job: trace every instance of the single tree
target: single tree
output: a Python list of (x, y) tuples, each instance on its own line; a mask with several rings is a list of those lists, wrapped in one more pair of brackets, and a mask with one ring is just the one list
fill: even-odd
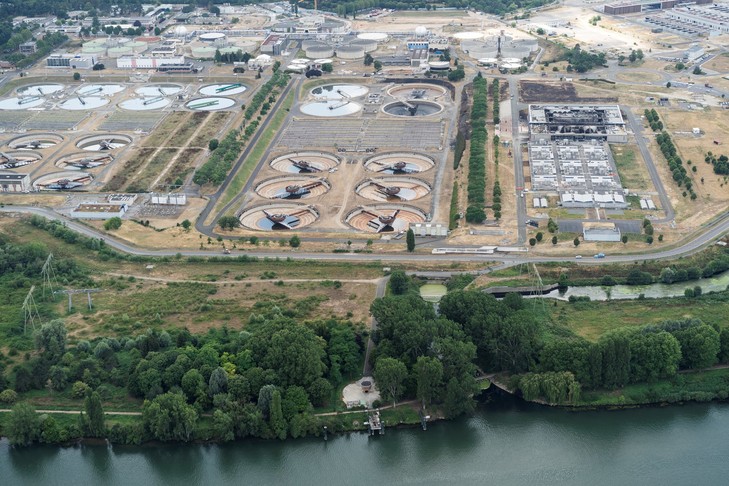
[(300, 247), (301, 243), (300, 237), (297, 235), (293, 235), (289, 240), (289, 244), (292, 248), (296, 248)]
[(407, 250), (409, 252), (413, 252), (415, 249), (415, 235), (413, 230), (412, 229), (408, 229), (406, 236), (406, 240)]
[(580, 242), (579, 237), (575, 237), (573, 241), (573, 243), (575, 247), (579, 246)]
[(413, 368), (415, 375), (417, 386), (417, 397), (421, 402), (423, 410), (430, 404), (441, 384), (443, 373), (443, 368), (442, 364), (438, 359), (424, 356), (420, 356), (415, 364)]
[(555, 245), (557, 244), (558, 240), (557, 236), (553, 236), (551, 240), (552, 244)]
[(5, 434), (12, 445), (28, 446), (38, 439), (40, 432), (40, 425), (39, 418), (32, 406), (24, 402), (22, 402), (15, 405), (12, 409), (7, 425), (4, 429)]
[(84, 403), (84, 410), (86, 415), (85, 420), (88, 435), (91, 437), (103, 437), (105, 432), (104, 414), (99, 394), (95, 391), (86, 397)]
[(391, 273), (390, 278), (390, 289), (394, 295), (401, 295), (408, 291), (410, 281), (408, 276), (401, 270), (396, 270)]
[(287, 429), (287, 425), (282, 413), (282, 399), (281, 394), (278, 390), (274, 390), (271, 401), (270, 412), (270, 417), (269, 424), (274, 435), (281, 440), (286, 439)]
[(386, 398), (392, 400), (394, 406), (403, 393), (403, 383), (406, 378), (408, 373), (407, 368), (400, 360), (393, 358), (382, 357), (377, 360), (375, 367), (374, 378), (377, 386)]

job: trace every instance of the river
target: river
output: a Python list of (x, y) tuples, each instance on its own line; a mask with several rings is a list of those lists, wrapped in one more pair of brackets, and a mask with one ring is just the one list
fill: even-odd
[(383, 485), (388, 484), (593, 485), (635, 484), (646, 485), (695, 484), (699, 485), (726, 484), (729, 473), (729, 440), (729, 404), (699, 404), (605, 412), (569, 412), (525, 403), (512, 397), (503, 397), (480, 407), (474, 415), (459, 420), (429, 424), (427, 433), (418, 428), (388, 430), (385, 436), (369, 438), (364, 432), (331, 437), (327, 443), (321, 439), (278, 441), (247, 440), (220, 445), (148, 445), (140, 447), (109, 447), (101, 445), (84, 445), (68, 448), (40, 446), (14, 451), (5, 440), (0, 442), (0, 468), (3, 485), (134, 485), (175, 484), (179, 485), (266, 484), (316, 485), (343, 484)]

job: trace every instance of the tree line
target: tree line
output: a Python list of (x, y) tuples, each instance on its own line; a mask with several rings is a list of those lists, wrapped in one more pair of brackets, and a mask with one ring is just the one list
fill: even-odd
[(473, 80), (473, 97), (471, 111), (471, 131), (469, 161), (469, 171), (467, 189), (467, 195), (468, 205), (466, 211), (466, 220), (470, 223), (480, 223), (487, 218), (484, 210), (485, 198), (486, 170), (485, 166), (487, 135), (486, 123), (487, 109), (487, 81), (479, 73)]
[(693, 181), (683, 164), (683, 159), (679, 156), (676, 148), (672, 141), (671, 137), (665, 130), (656, 136), (656, 140), (667, 163), (672, 174), (672, 177), (677, 184), (679, 188), (686, 187), (682, 194), (686, 198), (689, 194), (692, 201), (698, 197), (693, 189)]

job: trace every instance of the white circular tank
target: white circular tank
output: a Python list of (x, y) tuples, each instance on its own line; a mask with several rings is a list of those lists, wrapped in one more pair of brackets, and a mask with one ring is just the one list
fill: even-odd
[(373, 40), (377, 42), (385, 42), (388, 38), (388, 34), (384, 33), (367, 32), (361, 33), (357, 35), (357, 39)]
[(223, 39), (227, 36), (224, 33), (220, 32), (212, 32), (210, 33), (206, 33), (199, 35), (199, 39), (204, 42), (213, 42), (219, 39)]
[(314, 39), (308, 39), (301, 42), (301, 48), (306, 51), (310, 47), (323, 44), (323, 43)]

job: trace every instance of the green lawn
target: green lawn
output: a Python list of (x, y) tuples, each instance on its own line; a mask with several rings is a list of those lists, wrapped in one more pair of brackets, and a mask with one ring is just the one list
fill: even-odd
[(627, 326), (639, 326), (674, 319), (680, 319), (689, 317), (698, 318), (708, 324), (727, 325), (726, 318), (729, 313), (729, 299), (706, 295), (697, 299), (676, 298), (664, 299), (629, 300), (598, 302), (583, 302), (571, 303), (559, 301), (550, 301), (548, 306), (553, 322), (566, 327), (589, 340), (595, 341), (604, 333), (615, 328)]
[(646, 171), (642, 160), (639, 161), (637, 155), (637, 147), (633, 145), (611, 145), (610, 147), (623, 186), (633, 190), (646, 190), (649, 186)]

